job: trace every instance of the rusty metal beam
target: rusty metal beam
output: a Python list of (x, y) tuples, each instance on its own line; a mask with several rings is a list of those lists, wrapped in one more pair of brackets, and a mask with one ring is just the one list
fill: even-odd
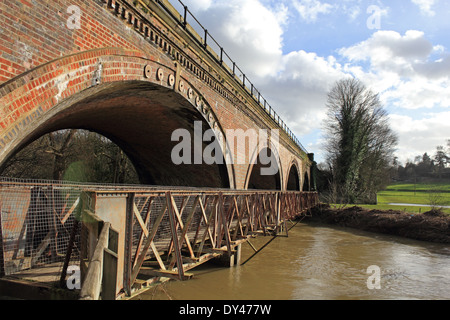
[[(134, 268), (137, 262), (139, 257), (139, 253), (144, 239), (144, 235), (146, 235), (148, 239), (149, 234), (145, 234), (143, 229), (141, 232), (136, 250), (136, 254), (134, 255), (133, 268)], [(145, 208), (145, 206), (148, 202), (148, 208), (146, 212), (146, 216), (145, 218), (144, 225), (147, 226), (149, 222), (151, 214), (151, 205), (153, 201), (154, 197), (150, 196), (149, 196), (142, 208), (142, 212)]]
[(184, 280), (184, 275), (183, 262), (181, 253), (181, 249), (179, 245), (178, 237), (177, 232), (176, 218), (176, 214), (175, 209), (176, 211), (176, 204), (174, 209), (174, 201), (169, 190), (166, 194), (167, 207), (169, 216), (170, 225), (170, 229), (174, 248), (174, 252), (176, 256), (177, 269), (180, 280)]

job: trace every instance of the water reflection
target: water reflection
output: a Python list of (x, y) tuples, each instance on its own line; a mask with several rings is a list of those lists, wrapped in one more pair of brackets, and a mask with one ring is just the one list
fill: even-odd
[[(194, 279), (186, 282), (169, 282), (164, 288), (173, 299), (231, 300), (248, 299), (254, 300), (353, 299), (450, 299), (450, 250), (448, 245), (428, 243), (346, 229), (317, 225), (299, 224), (290, 230), (289, 237), (279, 237), (273, 241), (258, 254), (242, 266), (234, 268), (221, 268), (209, 265), (203, 266), (193, 271), (195, 275)], [(370, 290), (367, 285), (368, 276), (367, 268), (373, 265), (379, 266), (381, 271), (381, 290)], [(167, 299), (167, 295), (161, 290), (151, 290), (137, 297), (141, 299)], [(247, 245), (243, 245), (242, 262), (250, 257), (254, 251)], [(251, 241), (258, 249), (271, 239), (262, 237)]]

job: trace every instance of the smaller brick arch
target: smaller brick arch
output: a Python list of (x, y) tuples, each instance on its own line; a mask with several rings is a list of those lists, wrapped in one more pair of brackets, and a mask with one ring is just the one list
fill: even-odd
[(311, 187), (309, 173), (310, 172), (306, 171), (305, 170), (304, 177), (302, 185), (302, 191), (311, 191)]
[[(248, 189), (264, 189), (281, 190), (283, 186), (283, 172), (281, 163), (281, 159), (276, 146), (271, 143), (266, 143), (262, 146), (257, 146), (254, 151), (248, 168), (246, 179), (245, 188)], [(259, 162), (259, 158), (262, 152), (267, 152), (267, 154), (271, 159), (271, 165), (275, 161), (278, 171), (274, 174), (265, 176), (261, 174), (261, 169), (268, 166), (264, 166)]]
[(300, 191), (301, 189), (301, 172), (300, 167), (295, 159), (291, 162), (289, 170), (287, 171), (287, 175), (285, 179), (286, 183), (285, 189), (288, 190), (296, 191)]

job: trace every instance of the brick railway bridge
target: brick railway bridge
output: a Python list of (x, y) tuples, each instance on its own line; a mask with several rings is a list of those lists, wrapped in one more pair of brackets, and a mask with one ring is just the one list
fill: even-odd
[[(61, 297), (77, 296), (86, 299), (114, 299), (128, 297), (138, 290), (165, 279), (186, 279), (191, 276), (187, 271), (210, 259), (222, 259), (228, 264), (238, 263), (241, 244), (257, 234), (287, 234), (289, 221), (303, 215), (319, 201), (314, 185), (314, 160), (243, 72), (216, 41), (181, 2), (176, 4), (183, 10), (178, 11), (166, 0), (0, 0), (0, 169), (16, 153), (41, 136), (61, 129), (84, 129), (99, 133), (117, 144), (133, 162), (142, 185), (130, 186), (84, 185), (50, 181), (30, 181), (4, 178), (0, 182), (0, 296), (32, 287), (43, 295), (44, 282), (52, 284), (49, 293)], [(219, 145), (216, 163), (175, 164), (170, 154), (178, 142), (171, 139), (174, 130), (183, 129), (193, 135), (198, 122), (203, 133), (211, 129)], [(273, 134), (255, 143), (230, 143), (230, 130), (246, 132), (265, 130)], [(276, 174), (260, 174), (268, 163), (263, 161), (262, 152), (276, 168)], [(205, 151), (209, 144), (202, 140), (199, 151)], [(193, 148), (191, 156), (195, 159), (197, 149)], [(72, 283), (75, 290), (65, 290)]]

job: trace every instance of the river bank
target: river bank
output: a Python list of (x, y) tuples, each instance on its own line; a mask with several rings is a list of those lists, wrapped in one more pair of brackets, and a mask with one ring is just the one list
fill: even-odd
[(323, 204), (313, 209), (310, 220), (335, 225), (363, 230), (373, 232), (400, 236), (417, 240), (439, 243), (450, 243), (450, 216), (434, 210), (429, 211), (422, 214), (411, 214), (400, 211), (392, 210), (383, 211), (381, 210), (370, 210), (355, 206), (341, 209), (336, 209), (332, 208), (328, 205)]

